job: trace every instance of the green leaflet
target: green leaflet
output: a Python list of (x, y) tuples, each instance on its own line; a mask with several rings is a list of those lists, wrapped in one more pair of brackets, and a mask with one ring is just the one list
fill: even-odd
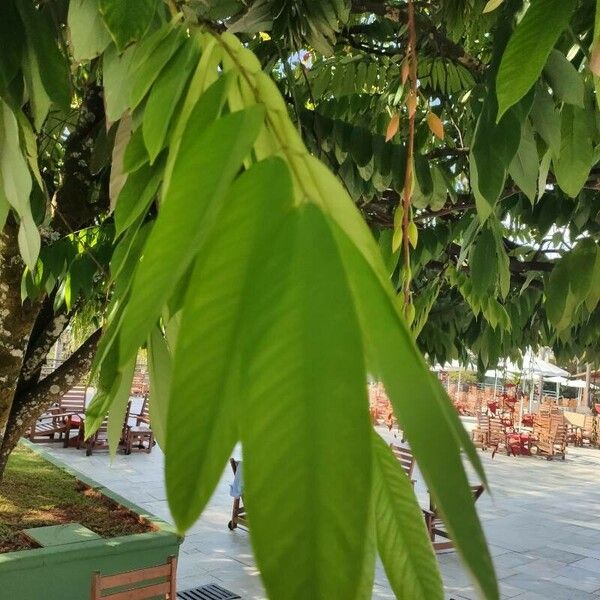
[(561, 140), (560, 155), (554, 155), (552, 160), (557, 183), (565, 193), (571, 197), (576, 197), (584, 186), (594, 161), (594, 154), (593, 145), (587, 119), (586, 113), (583, 109), (570, 105), (565, 105), (562, 110), (561, 129)]
[(239, 351), (246, 320), (243, 314), (245, 299), (255, 285), (257, 271), (261, 268), (256, 259), (256, 246), (268, 244), (280, 227), (282, 219), (292, 204), (292, 186), (287, 168), (281, 159), (274, 158), (256, 164), (238, 178), (231, 187), (223, 203), (223, 207), (204, 249), (198, 256), (185, 299), (174, 358), (174, 370), (169, 405), (166, 469), (166, 479), (170, 506), (178, 527), (182, 531), (190, 527), (202, 511), (221, 475), (226, 461), (239, 435), (237, 415), (241, 412), (240, 364)]
[(443, 598), (443, 587), (436, 558), (429, 539), (421, 509), (417, 501), (412, 484), (402, 469), (399, 462), (379, 435), (374, 431), (372, 435), (374, 464), (373, 470), (375, 505), (375, 519), (378, 549), (389, 581), (397, 597), (415, 600), (434, 600)]
[(0, 231), (2, 231), (4, 227), (10, 208), (10, 206), (5, 196), (2, 186), (0, 186)]
[(149, 205), (156, 194), (159, 188), (163, 172), (163, 165), (158, 163), (153, 166), (145, 165), (133, 173), (130, 173), (125, 183), (117, 200), (114, 213), (115, 223), (115, 236), (118, 236), (134, 223), (136, 219), (147, 211)]
[(557, 327), (564, 321), (563, 316), (567, 306), (567, 296), (569, 292), (570, 273), (569, 260), (568, 254), (557, 262), (550, 275), (545, 286), (545, 293), (546, 297), (545, 304), (546, 313), (550, 321)]
[(595, 265), (597, 250), (596, 243), (591, 239), (580, 240), (570, 254), (569, 261), (569, 265), (571, 277), (570, 288), (579, 304), (583, 303), (590, 293), (594, 274), (594, 269), (589, 265)]
[(139, 40), (148, 29), (152, 20), (158, 4), (157, 0), (137, 0), (134, 2), (125, 2), (121, 0), (98, 0), (98, 5), (106, 26), (114, 40), (118, 48), (122, 50), (131, 42)]
[(536, 88), (534, 102), (531, 113), (531, 117), (534, 128), (551, 149), (554, 155), (558, 156), (560, 152), (561, 136), (561, 116), (555, 105), (552, 97), (545, 86), (540, 85)]
[[(251, 525), (250, 532), (261, 574), (270, 598), (349, 600), (356, 599), (365, 561), (365, 546), (371, 501), (371, 434), (367, 408), (365, 370), (357, 319), (341, 259), (326, 220), (316, 205), (299, 206), (265, 245), (253, 285), (247, 297), (244, 318), (247, 330), (243, 338), (243, 401), (240, 425), (244, 456), (245, 500)], [(281, 578), (281, 569), (292, 556), (293, 564)], [(278, 510), (285, 501), (286, 511)]]
[[(493, 565), (478, 518), (473, 505), (472, 496), (460, 456), (460, 448), (464, 449), (484, 483), (485, 475), (471, 442), (454, 409), (439, 384), (429, 371), (404, 324), (393, 299), (387, 291), (361, 253), (342, 230), (333, 228), (343, 258), (362, 328), (369, 372), (383, 382), (419, 464), (420, 469), (437, 503), (444, 515), (445, 522), (458, 550), (487, 598), (491, 600), (499, 597)], [(430, 444), (433, 438), (437, 444)], [(438, 452), (441, 446), (445, 452)]]
[(501, 119), (505, 112), (527, 94), (538, 78), (554, 45), (563, 31), (567, 27), (572, 12), (575, 6), (575, 0), (535, 0), (529, 7), (510, 38), (503, 54), (497, 76), (496, 87), (498, 102), (497, 122)]
[(89, 60), (101, 54), (111, 42), (111, 37), (102, 20), (98, 7), (97, 0), (70, 0), (68, 14), (68, 23), (70, 31), (73, 56), (76, 61), (82, 61)]
[(129, 73), (130, 67), (135, 49), (133, 47), (120, 54), (115, 46), (111, 44), (106, 50), (102, 57), (103, 73), (103, 81), (105, 93), (105, 103), (107, 119), (111, 122), (119, 120), (124, 111), (129, 107), (129, 100), (131, 84), (131, 79)]
[(144, 142), (143, 125), (139, 125), (133, 133), (125, 150), (123, 161), (123, 167), (126, 172), (134, 172), (150, 161), (147, 149)]
[(527, 119), (521, 128), (521, 139), (518, 149), (509, 166), (508, 171), (513, 180), (533, 205), (536, 199), (538, 172), (539, 174), (539, 158), (536, 143), (532, 129)]
[(127, 409), (136, 360), (134, 356), (115, 380), (110, 396), (111, 402), (108, 412), (107, 423), (107, 434), (110, 454), (113, 459), (116, 454), (123, 430), (124, 421)]
[(166, 439), (167, 419), (172, 377), (172, 364), (171, 353), (164, 337), (159, 327), (155, 327), (152, 331), (147, 342), (149, 376), (150, 376), (150, 392), (149, 401), (150, 423), (157, 442), (164, 452), (166, 448)]
[[(174, 28), (159, 42), (151, 54), (144, 56), (144, 60), (138, 65), (140, 55), (138, 51), (135, 55), (135, 58), (128, 76), (132, 78), (129, 98), (131, 110), (136, 108), (144, 98), (165, 66), (169, 63), (177, 49), (181, 46), (185, 39), (185, 34), (181, 28)], [(168, 24), (165, 28), (170, 27)]]
[(33, 272), (40, 250), (40, 236), (32, 216), (30, 202), (30, 195), (32, 188), (32, 181), (26, 160), (21, 150), (17, 120), (10, 107), (0, 99), (0, 184), (2, 188), (4, 198), (12, 207), (18, 215), (20, 222), (18, 236), (19, 248), (23, 259), (28, 268)]
[(487, 94), (475, 128), (474, 137), (469, 157), (469, 163), (471, 171), (471, 183), (476, 202), (478, 215), (482, 221), (488, 218), (492, 212), (495, 204), (503, 190), (506, 178), (506, 171), (519, 146), (521, 126), (518, 107), (504, 115), (499, 123), (495, 123), (496, 111), (496, 101), (493, 88)]
[(496, 248), (496, 241), (493, 233), (489, 226), (484, 226), (476, 242), (472, 247), (469, 262), (473, 291), (477, 296), (482, 297), (487, 295), (495, 288), (498, 276)]
[(165, 144), (165, 140), (173, 114), (192, 72), (192, 65), (198, 61), (199, 49), (196, 39), (185, 40), (183, 46), (178, 51), (158, 77), (151, 90), (144, 110), (143, 123), (143, 136), (149, 155), (152, 164)]
[(57, 41), (57, 34), (52, 25), (53, 21), (48, 14), (42, 14), (42, 10), (37, 10), (31, 0), (19, 0), (17, 4), (26, 32), (28, 45), (32, 47), (39, 66), (39, 73), (44, 87), (50, 99), (63, 109), (68, 110), (70, 106), (71, 91), (70, 78), (67, 61), (60, 51)]
[(171, 185), (164, 193), (160, 212), (146, 245), (143, 260), (136, 271), (131, 297), (125, 310), (120, 338), (121, 364), (136, 352), (160, 314), (172, 288), (190, 264), (210, 227), (213, 216), (256, 138), (264, 117), (263, 109), (257, 106), (222, 117), (206, 127), (206, 120), (221, 99), (211, 95), (200, 100), (191, 116), (174, 163)]
[(563, 53), (553, 48), (544, 69), (544, 73), (548, 79), (551, 87), (555, 95), (563, 101), (584, 108), (584, 95), (585, 89), (583, 77), (566, 57)]
[(585, 302), (588, 311), (592, 312), (596, 307), (600, 299), (600, 247), (596, 246), (596, 255), (592, 269), (591, 285), (587, 296)]
[(15, 6), (15, 0), (3, 0), (0, 4), (0, 38), (2, 41), (2, 52), (0, 52), (0, 89), (5, 90), (19, 71), (24, 50), (24, 37), (23, 26)]
[(39, 65), (32, 46), (26, 42), (23, 57), (22, 66), (26, 89), (30, 102), (33, 119), (36, 130), (40, 131), (48, 114), (52, 102), (45, 89), (41, 78)]

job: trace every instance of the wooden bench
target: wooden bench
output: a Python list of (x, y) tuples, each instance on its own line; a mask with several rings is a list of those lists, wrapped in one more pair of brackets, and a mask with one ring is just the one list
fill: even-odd
[(101, 575), (99, 571), (93, 574), (91, 585), (91, 600), (101, 600), (107, 598), (111, 600), (154, 600), (161, 597), (167, 600), (176, 600), (176, 578), (177, 558), (171, 555), (166, 564), (129, 571), (114, 575)]
[(402, 468), (414, 486), (415, 481), (412, 478), (415, 462), (414, 456), (412, 452), (409, 448), (404, 447), (391, 443), (390, 447), (393, 453), (399, 461)]
[[(425, 518), (427, 530), (435, 552), (452, 549), (454, 545), (447, 531), (444, 523), (439, 514), (438, 508), (435, 505), (430, 496), (430, 502), (429, 509), (423, 509), (423, 513)], [(482, 494), (484, 490), (484, 485), (471, 486), (471, 490), (473, 495), (473, 500), (475, 503)], [(440, 541), (438, 538), (442, 538)]]
[(77, 431), (83, 419), (83, 415), (85, 410), (86, 386), (75, 386), (64, 394), (60, 399), (58, 403), (38, 418), (31, 428), (27, 436), (31, 442), (50, 441), (62, 441), (64, 446), (67, 447), (69, 443), (70, 433), (73, 430)]

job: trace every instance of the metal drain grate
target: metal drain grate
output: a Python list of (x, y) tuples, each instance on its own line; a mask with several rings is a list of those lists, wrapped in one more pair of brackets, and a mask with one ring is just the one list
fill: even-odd
[(196, 588), (177, 593), (177, 598), (180, 600), (233, 600), (242, 598), (240, 596), (215, 584), (209, 584)]

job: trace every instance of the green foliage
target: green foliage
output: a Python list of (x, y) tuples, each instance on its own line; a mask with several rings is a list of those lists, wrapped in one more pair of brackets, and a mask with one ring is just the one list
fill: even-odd
[[(408, 232), (401, 227), (409, 123), (402, 75), (407, 41), (406, 4), (295, 0), (142, 2), (5, 0), (0, 9), (0, 222), (18, 225), (23, 260), (22, 300), (41, 300), (104, 329), (93, 368), (99, 389), (85, 420), (88, 434), (108, 416), (113, 448), (137, 351), (146, 346), (151, 380), (151, 423), (165, 452), (169, 501), (180, 530), (190, 527), (209, 500), (235, 442), (243, 444), (251, 535), (265, 585), (271, 597), (370, 598), (377, 551), (398, 597), (440, 598), (441, 584), (412, 489), (389, 452), (369, 429), (365, 392), (367, 374), (382, 381), (456, 546), (487, 599), (499, 594), (460, 455), (464, 451), (482, 481), (486, 478), (461, 422), (421, 356), (441, 362), (475, 353), (481, 370), (527, 347), (551, 346), (558, 357), (598, 357), (600, 282), (598, 151), (600, 139), (590, 4), (536, 0), (517, 15), (518, 2), (509, 2), (482, 16), (480, 2), (417, 3), (418, 96), (415, 118), (413, 189)], [(412, 278), (410, 304), (401, 311), (399, 294), (409, 270)], [(291, 501), (296, 517), (291, 525), (276, 508)], [(407, 268), (401, 247), (404, 234), (411, 244)], [(434, 113), (444, 134), (436, 137), (429, 126)], [(393, 138), (384, 139), (393, 118)]]
[(497, 77), (498, 103), (498, 120), (512, 106), (525, 96), (537, 80), (556, 41), (567, 26), (576, 3), (575, 0), (538, 0), (531, 4), (510, 39), (502, 58)]

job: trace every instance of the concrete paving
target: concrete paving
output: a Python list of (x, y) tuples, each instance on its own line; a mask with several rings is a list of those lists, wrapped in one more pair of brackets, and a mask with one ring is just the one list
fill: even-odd
[[(600, 450), (569, 448), (566, 460), (548, 461), (532, 457), (509, 457), (498, 454), (493, 461), (489, 452), (481, 455), (492, 489), (492, 495), (486, 493), (479, 499), (477, 506), (488, 540), (500, 583), (502, 598), (524, 600), (567, 600), (600, 599)], [(209, 583), (216, 583), (239, 594), (246, 600), (258, 600), (265, 597), (253, 557), (248, 534), (241, 530), (230, 532), (227, 528), (231, 507), (229, 487), (233, 477), (227, 468), (203, 515), (189, 532), (181, 548), (177, 586), (182, 590)], [(128, 456), (118, 455), (111, 465), (107, 452), (98, 452), (88, 458), (83, 451), (62, 448), (57, 444), (45, 446), (51, 454), (76, 470), (113, 490), (158, 517), (171, 521), (163, 479), (164, 456), (157, 446), (150, 455), (139, 453)], [(438, 555), (447, 599), (473, 600), (479, 597), (455, 552)], [(377, 564), (373, 598), (393, 598), (382, 567)], [(425, 486), (417, 471), (416, 492), (424, 506), (427, 498)]]

